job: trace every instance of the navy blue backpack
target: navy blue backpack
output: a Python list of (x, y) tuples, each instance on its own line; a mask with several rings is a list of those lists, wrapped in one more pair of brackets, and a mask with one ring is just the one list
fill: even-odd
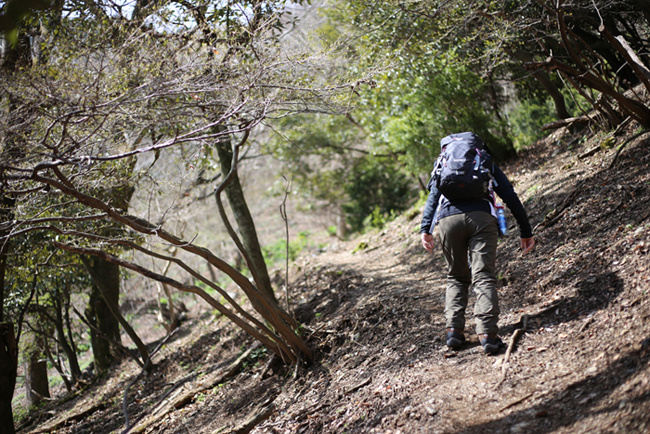
[(441, 152), (439, 157), (436, 161), (431, 176), (430, 185), (435, 185), (440, 192), (451, 202), (457, 202), (478, 199), (488, 199), (494, 183), (492, 172), (493, 168), (492, 159), (482, 139), (474, 133), (465, 132), (447, 136), (441, 140)]

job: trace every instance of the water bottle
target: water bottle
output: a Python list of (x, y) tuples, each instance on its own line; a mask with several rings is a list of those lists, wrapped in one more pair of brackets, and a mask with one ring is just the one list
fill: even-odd
[(501, 203), (497, 203), (496, 205), (496, 209), (499, 228), (500, 236), (505, 237), (509, 235), (507, 223), (505, 213), (504, 207)]

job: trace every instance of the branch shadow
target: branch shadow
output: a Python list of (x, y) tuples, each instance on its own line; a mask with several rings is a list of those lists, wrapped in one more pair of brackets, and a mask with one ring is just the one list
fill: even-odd
[[(466, 427), (452, 433), (457, 434), (468, 434), (513, 432), (514, 426), (519, 425), (522, 429), (529, 425), (528, 431), (540, 434), (554, 432), (559, 429), (569, 427), (578, 420), (587, 417), (616, 412), (620, 412), (621, 405), (631, 404), (647, 407), (650, 403), (650, 389), (638, 388), (625, 394), (625, 399), (610, 399), (611, 394), (620, 386), (635, 377), (650, 361), (649, 343), (647, 339), (639, 348), (630, 350), (602, 370), (581, 380), (570, 384), (550, 397), (543, 399), (534, 406), (510, 413), (492, 421)], [(647, 422), (647, 413), (643, 411), (627, 412), (625, 423), (628, 426)], [(611, 427), (601, 427), (603, 433)], [(535, 420), (534, 429), (531, 419)]]

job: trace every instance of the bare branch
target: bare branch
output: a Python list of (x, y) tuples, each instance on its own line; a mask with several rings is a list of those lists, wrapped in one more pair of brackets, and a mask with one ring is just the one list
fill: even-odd
[(184, 284), (166, 276), (161, 275), (136, 264), (121, 259), (100, 250), (69, 245), (55, 241), (53, 244), (57, 248), (79, 254), (90, 255), (96, 256), (104, 260), (118, 265), (136, 272), (144, 276), (161, 282), (185, 292), (194, 293), (202, 298), (221, 313), (249, 334), (261, 342), (271, 350), (277, 353), (277, 346), (283, 347), (288, 354), (292, 354), (281, 341), (274, 342), (254, 328), (220, 303), (200, 288), (194, 285)]

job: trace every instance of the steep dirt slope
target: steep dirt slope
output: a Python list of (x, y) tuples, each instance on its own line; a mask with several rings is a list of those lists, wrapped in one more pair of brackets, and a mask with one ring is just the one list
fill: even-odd
[[(501, 323), (503, 339), (511, 339), (515, 329), (527, 326), (506, 366), (503, 353), (495, 357), (484, 356), (475, 336), (459, 353), (448, 353), (443, 342), (444, 264), (439, 253), (431, 258), (420, 248), (417, 233), (419, 215), (409, 222), (405, 217), (384, 231), (361, 240), (369, 247), (353, 255), (346, 251), (314, 259), (310, 271), (302, 277), (299, 288), (306, 291), (320, 290), (300, 311), (315, 331), (315, 344), (324, 352), (320, 363), (300, 383), (288, 388), (277, 400), (280, 412), (258, 432), (386, 432), (475, 433), (498, 432), (650, 432), (650, 294), (648, 251), (650, 247), (650, 148), (648, 138), (628, 144), (614, 169), (606, 169), (616, 153), (615, 147), (580, 160), (577, 156), (599, 144), (605, 137), (597, 137), (581, 146), (567, 147), (572, 138), (559, 133), (534, 147), (506, 169), (527, 206), (534, 226), (555, 209), (559, 213), (555, 224), (537, 227), (537, 251), (522, 258), (514, 236), (499, 246), (499, 269), (502, 316)], [(313, 307), (319, 317), (310, 318), (308, 314)]]
[[(617, 150), (608, 147), (584, 159), (577, 156), (599, 145), (605, 137), (595, 137), (580, 144), (578, 138), (560, 132), (531, 148), (513, 164), (503, 166), (526, 205), (534, 227), (546, 219), (550, 224), (536, 227), (537, 248), (531, 255), (521, 256), (516, 235), (500, 242), (498, 259), (502, 338), (509, 342), (516, 332), (519, 338), (510, 355), (485, 356), (474, 335), (460, 352), (449, 352), (444, 344), (444, 261), (439, 250), (431, 256), (419, 246), (419, 209), (407, 213), (383, 229), (346, 243), (336, 243), (325, 253), (303, 257), (297, 262), (291, 292), (310, 343), (318, 352), (316, 363), (296, 371), (276, 363), (267, 364), (266, 351), (256, 350), (236, 378), (207, 390), (144, 431), (150, 433), (227, 433), (257, 412), (259, 406), (273, 399), (274, 413), (254, 428), (253, 433), (563, 433), (646, 432), (650, 431), (650, 279), (650, 134), (641, 136), (625, 147), (612, 171), (607, 169)], [(216, 372), (253, 344), (222, 320), (213, 321), (210, 315), (194, 318), (156, 355), (157, 373), (132, 384), (127, 401), (131, 420), (152, 410), (174, 384), (178, 386), (173, 393), (200, 388), (212, 370)], [(140, 370), (127, 361), (113, 375), (62, 406), (46, 408), (41, 417), (50, 421), (33, 424), (22, 432), (97, 433), (123, 431), (122, 397)], [(62, 423), (85, 408), (92, 408), (81, 417)], [(468, 325), (472, 333), (473, 321), (470, 311)]]

